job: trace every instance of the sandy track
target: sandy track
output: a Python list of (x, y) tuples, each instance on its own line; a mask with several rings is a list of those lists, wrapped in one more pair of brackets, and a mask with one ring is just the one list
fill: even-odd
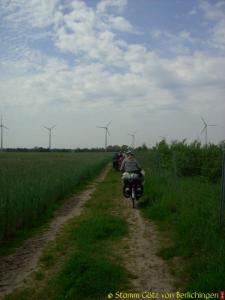
[(158, 293), (158, 299), (163, 299), (161, 293), (175, 293), (175, 280), (170, 273), (166, 262), (156, 254), (160, 248), (160, 243), (159, 239), (160, 235), (155, 224), (143, 218), (139, 209), (133, 209), (129, 199), (124, 199), (123, 204), (125, 212), (125, 216), (129, 227), (129, 237), (124, 238), (125, 250), (123, 249), (121, 254), (125, 263), (127, 269), (131, 275), (130, 282), (132, 290), (128, 292), (138, 293), (142, 293), (145, 291)]
[(18, 248), (18, 250), (13, 254), (8, 256), (0, 257), (0, 299), (5, 295), (10, 292), (17, 287), (21, 286), (30, 273), (34, 271), (36, 267), (41, 254), (43, 249), (49, 241), (55, 240), (56, 235), (60, 228), (66, 221), (75, 216), (80, 215), (81, 209), (84, 204), (91, 196), (95, 190), (98, 184), (104, 180), (107, 174), (111, 167), (109, 163), (105, 168), (98, 177), (98, 178), (91, 183), (84, 191), (73, 197), (69, 199), (65, 203), (60, 209), (56, 211), (54, 219), (51, 222), (48, 228), (42, 232), (27, 240), (22, 247)]

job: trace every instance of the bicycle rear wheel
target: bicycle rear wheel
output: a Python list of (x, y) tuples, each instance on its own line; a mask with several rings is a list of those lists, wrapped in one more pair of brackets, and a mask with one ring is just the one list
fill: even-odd
[(135, 208), (136, 208), (136, 199), (135, 190), (136, 189), (132, 188), (131, 198), (132, 202), (132, 207)]

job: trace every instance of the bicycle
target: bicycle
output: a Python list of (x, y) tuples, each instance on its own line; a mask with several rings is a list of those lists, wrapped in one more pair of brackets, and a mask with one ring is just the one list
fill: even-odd
[(127, 173), (124, 177), (124, 182), (123, 193), (126, 198), (130, 198), (132, 202), (132, 207), (135, 208), (137, 207), (137, 200), (139, 200), (143, 194), (143, 188), (142, 181), (140, 177), (137, 173)]

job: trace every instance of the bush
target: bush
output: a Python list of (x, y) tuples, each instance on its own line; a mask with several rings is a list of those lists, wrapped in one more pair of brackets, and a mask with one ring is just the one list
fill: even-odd
[(149, 161), (148, 165), (153, 169), (162, 170), (167, 172), (169, 171), (177, 176), (202, 176), (204, 179), (214, 183), (218, 181), (221, 176), (222, 162), (223, 144), (217, 145), (208, 145), (208, 147), (202, 147), (200, 143), (196, 142), (196, 141), (191, 144), (187, 144), (185, 140), (181, 141), (183, 142), (173, 141), (170, 146), (165, 140), (163, 140), (151, 149), (144, 152), (148, 153)]

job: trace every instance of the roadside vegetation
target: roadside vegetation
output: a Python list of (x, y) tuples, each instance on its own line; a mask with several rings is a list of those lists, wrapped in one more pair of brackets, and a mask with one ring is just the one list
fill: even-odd
[(40, 260), (39, 268), (34, 275), (28, 288), (16, 290), (13, 294), (6, 296), (5, 300), (34, 300), (38, 299), (59, 300), (65, 299), (72, 300), (100, 300), (107, 299), (107, 295), (121, 289), (126, 289), (127, 285), (127, 274), (117, 250), (121, 245), (121, 240), (128, 232), (127, 222), (123, 216), (123, 211), (120, 207), (121, 193), (121, 187), (118, 183), (118, 173), (111, 171), (106, 178), (86, 204), (80, 216), (74, 218), (65, 224), (57, 238), (45, 251)]
[[(225, 257), (225, 229), (219, 227), (219, 205), (222, 159), (224, 145), (203, 147), (198, 142), (188, 145), (185, 141), (169, 144), (163, 140), (151, 149), (143, 147), (137, 151), (137, 158), (146, 171), (145, 193), (140, 205), (145, 217), (155, 221), (163, 232), (162, 236), (169, 237), (171, 242), (165, 243), (159, 254), (172, 266), (178, 257), (182, 267), (174, 270), (175, 274), (184, 281), (183, 286), (186, 291), (211, 292), (217, 292), (224, 289)], [(81, 216), (75, 218), (68, 222), (60, 232), (55, 240), (45, 251), (41, 259), (41, 263), (32, 278), (30, 287), (16, 291), (11, 295), (7, 296), (5, 300), (34, 300), (38, 299), (59, 300), (63, 299), (96, 300), (106, 299), (108, 293), (129, 288), (129, 275), (123, 265), (117, 246), (123, 247), (122, 238), (128, 234), (127, 224), (120, 201), (121, 197), (121, 186), (118, 182), (118, 173), (111, 171), (104, 182), (100, 184), (92, 197), (86, 204)], [(3, 217), (0, 221), (2, 227), (1, 239), (7, 239), (16, 235), (22, 228), (26, 229), (34, 226), (41, 216), (51, 215), (53, 210), (59, 205), (61, 200), (80, 189), (86, 181), (95, 176), (100, 170), (111, 158), (111, 153), (94, 153), (60, 154), (54, 153), (34, 154), (30, 153), (24, 154), (7, 153), (0, 156), (0, 186), (4, 187), (1, 197), (1, 212)]]
[(60, 204), (63, 199), (78, 191), (88, 181), (96, 176), (111, 157), (109, 153), (0, 153), (0, 241), (5, 242), (18, 236), (26, 234), (27, 231), (43, 223), (51, 216), (53, 212)]
[(142, 205), (144, 215), (149, 218), (157, 222), (162, 231), (171, 238), (171, 244), (161, 249), (160, 254), (162, 257), (171, 261), (177, 257), (182, 257), (183, 271), (179, 276), (185, 280), (186, 291), (217, 292), (224, 289), (225, 257), (225, 232), (219, 228), (219, 207), (223, 144), (219, 146), (210, 145), (206, 148), (197, 143), (189, 145), (184, 142), (175, 142), (170, 145), (163, 140), (151, 150), (139, 151), (137, 156), (147, 172), (145, 187), (145, 194)]

